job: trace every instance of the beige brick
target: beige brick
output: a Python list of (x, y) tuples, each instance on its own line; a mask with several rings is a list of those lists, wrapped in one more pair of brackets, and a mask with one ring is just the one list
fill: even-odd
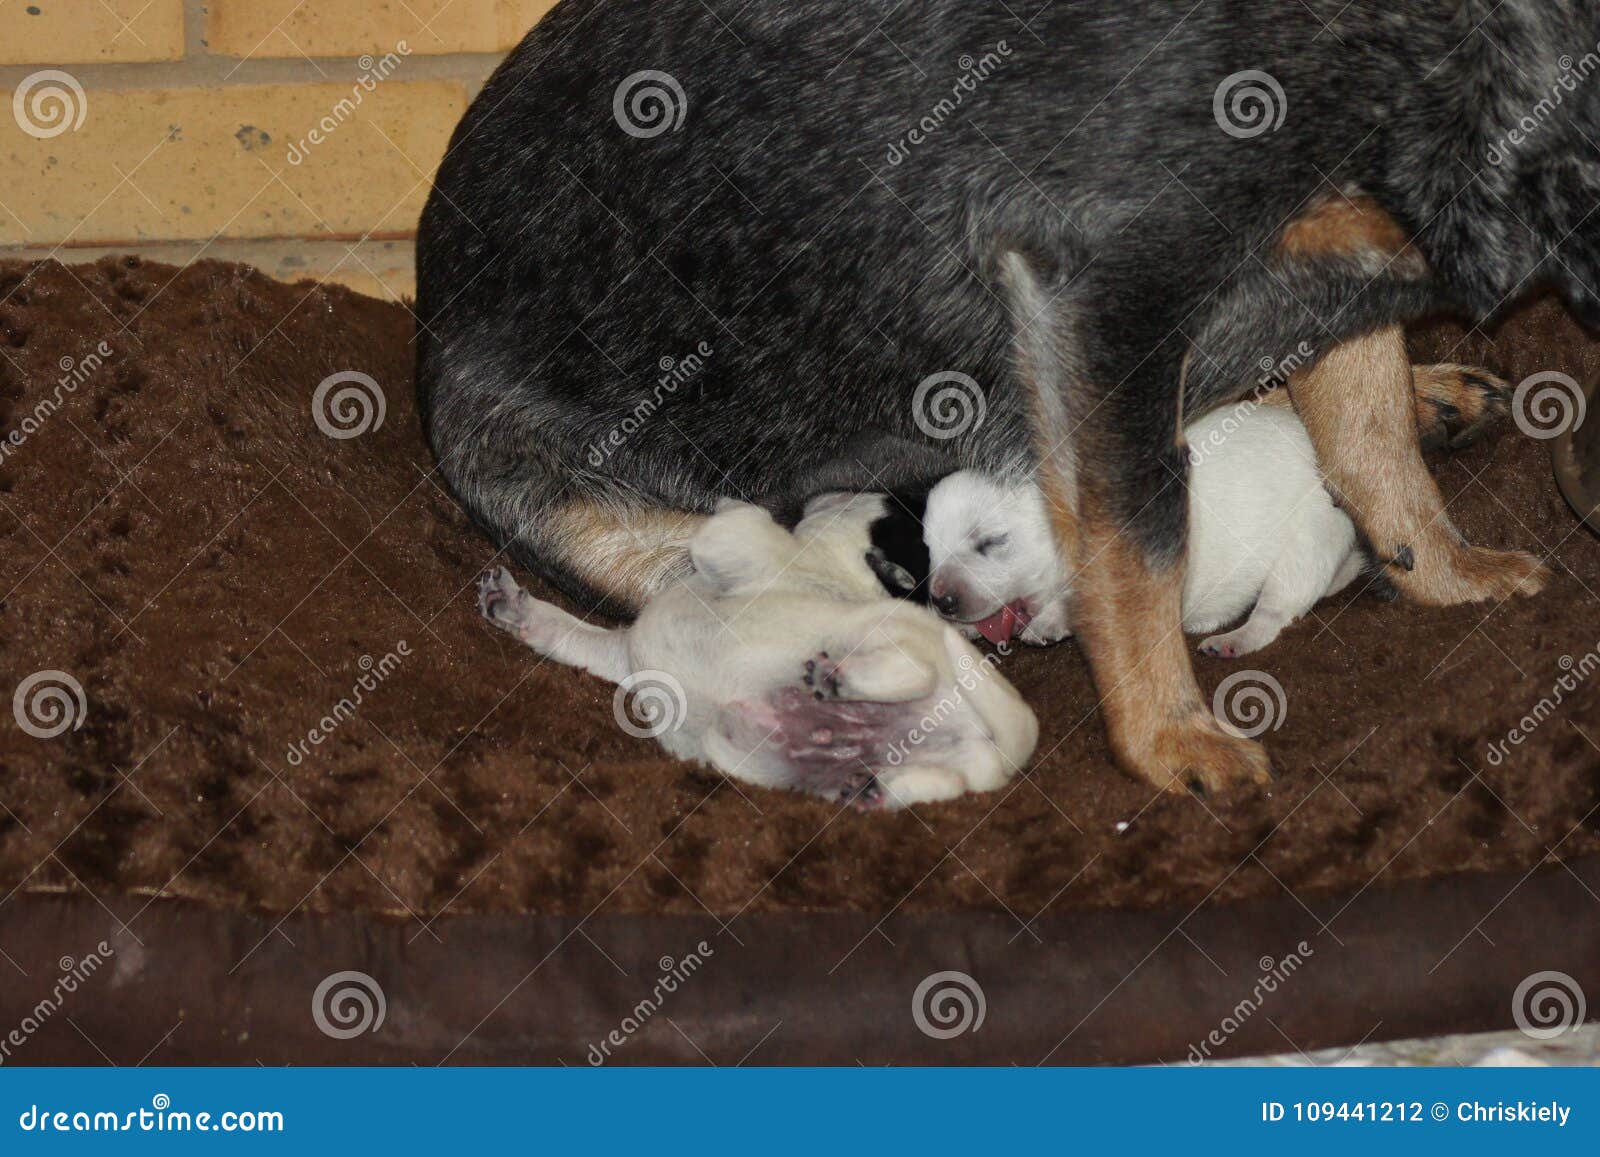
[[(466, 104), (464, 85), (453, 81), (403, 82), (392, 77), (369, 92), (343, 84), (195, 88), (147, 92), (90, 90), (82, 127), (44, 140), (29, 135), (10, 117), (0, 117), (0, 166), (8, 175), (0, 215), (0, 244), (110, 244), (223, 235), (231, 238), (405, 236), (413, 232), (433, 171)], [(332, 127), (317, 144), (310, 137), (319, 122)]]
[(0, 64), (56, 64), (176, 60), (184, 55), (183, 0), (0, 0)]
[(393, 51), (402, 40), (413, 53), (429, 55), (462, 52), (495, 52), (514, 46), (534, 23), (554, 6), (556, 0), (315, 0), (212, 0), (208, 8), (207, 42), (211, 52), (236, 57), (352, 56)]

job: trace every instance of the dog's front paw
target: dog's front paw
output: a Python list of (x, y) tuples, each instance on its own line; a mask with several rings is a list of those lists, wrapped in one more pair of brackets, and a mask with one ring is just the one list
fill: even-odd
[(1538, 594), (1549, 580), (1551, 572), (1535, 557), (1522, 551), (1500, 551), (1465, 543), (1452, 533), (1432, 533), (1426, 545), (1404, 553), (1411, 566), (1389, 565), (1384, 574), (1406, 597), (1428, 605), (1448, 605), (1485, 601), (1502, 601), (1515, 595), (1530, 596)]
[(1209, 713), (1197, 712), (1180, 722), (1168, 724), (1135, 749), (1118, 744), (1118, 756), (1126, 768), (1165, 792), (1185, 792), (1196, 789), (1215, 796), (1245, 787), (1271, 784), (1271, 762), (1263, 745), (1224, 730)]

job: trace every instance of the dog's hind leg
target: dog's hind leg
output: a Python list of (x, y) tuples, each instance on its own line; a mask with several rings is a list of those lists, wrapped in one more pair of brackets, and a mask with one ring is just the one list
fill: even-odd
[(505, 568), (494, 568), (479, 578), (478, 599), (481, 614), (490, 622), (513, 635), (535, 651), (564, 664), (580, 668), (611, 682), (620, 682), (630, 671), (625, 630), (602, 628), (582, 621), (553, 605), (534, 598), (520, 587)]
[(1538, 593), (1548, 575), (1536, 558), (1521, 552), (1504, 552), (1468, 545), (1450, 521), (1442, 496), (1421, 455), (1413, 374), (1401, 329), (1392, 327), (1335, 346), (1311, 367), (1291, 377), (1289, 387), (1297, 412), (1307, 429), (1330, 487), (1371, 543), (1389, 578), (1402, 593), (1425, 604), (1450, 604)]
[[(1468, 545), (1449, 520), (1441, 494), (1421, 455), (1418, 388), (1400, 326), (1388, 326), (1337, 345), (1287, 381), (1292, 401), (1311, 438), (1327, 482), (1372, 545), (1389, 578), (1402, 593), (1422, 603), (1450, 604), (1536, 593), (1547, 579), (1546, 569), (1526, 553), (1496, 551)], [(1356, 266), (1371, 277), (1426, 278), (1427, 265), (1396, 222), (1367, 198), (1327, 197), (1288, 224), (1278, 240), (1278, 258), (1290, 270), (1302, 265)]]

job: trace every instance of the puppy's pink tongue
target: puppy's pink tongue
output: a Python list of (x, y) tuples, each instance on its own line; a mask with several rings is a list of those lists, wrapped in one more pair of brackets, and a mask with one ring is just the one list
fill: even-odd
[(1004, 606), (994, 614), (973, 624), (982, 636), (992, 643), (997, 644), (1009, 641), (1030, 619), (1023, 604), (1017, 603)]

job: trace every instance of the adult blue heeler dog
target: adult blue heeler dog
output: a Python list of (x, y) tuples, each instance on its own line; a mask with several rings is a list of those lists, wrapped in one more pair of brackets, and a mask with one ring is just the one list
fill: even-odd
[[(1113, 749), (1125, 767), (1163, 788), (1265, 781), (1266, 753), (1215, 722), (1196, 684), (1179, 625), (1185, 538), (1183, 417), (1237, 398), (1270, 367), (1280, 367), (1328, 478), (1403, 595), (1436, 604), (1535, 592), (1545, 573), (1533, 557), (1469, 547), (1451, 525), (1419, 453), (1402, 323), (1445, 308), (1479, 319), (1543, 282), (1589, 317), (1600, 265), (1600, 8), (1586, 0), (1053, 0), (564, 0), (502, 64), (457, 129), (423, 218), (419, 242), (419, 392), (428, 433), (446, 479), (481, 526), (557, 585), (615, 611), (635, 606), (680, 570), (695, 517), (725, 494), (768, 503), (799, 475), (837, 457), (862, 429), (940, 443), (964, 462), (998, 470), (1036, 469), (1054, 507), (1054, 528), (1077, 573), (1074, 621), (1093, 668)], [(893, 484), (893, 457), (861, 463), (862, 488)], [(939, 427), (954, 389), (970, 404), (953, 429)]]

